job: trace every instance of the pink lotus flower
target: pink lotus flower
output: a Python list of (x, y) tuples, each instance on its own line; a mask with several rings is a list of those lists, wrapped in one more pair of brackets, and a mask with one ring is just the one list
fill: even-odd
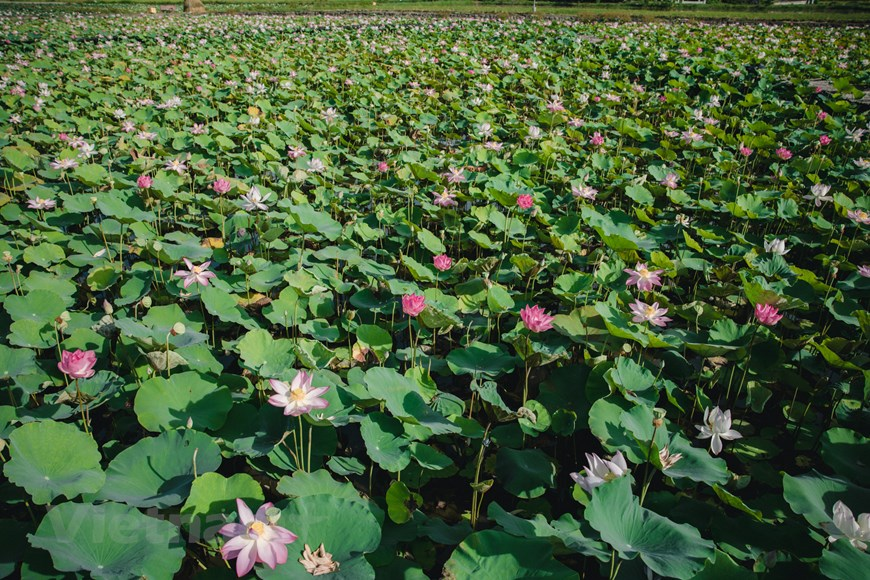
[(288, 551), (286, 545), (295, 541), (297, 536), (285, 528), (276, 525), (277, 517), (273, 519), (267, 512), (274, 505), (270, 502), (263, 504), (254, 515), (242, 499), (237, 499), (237, 507), (240, 523), (227, 523), (218, 531), (229, 539), (220, 550), (224, 560), (236, 559), (236, 571), (238, 578), (246, 575), (257, 562), (264, 563), (273, 569), (279, 564), (285, 564), (288, 558)]
[(747, 157), (751, 156), (753, 152), (753, 149), (747, 147), (741, 143), (739, 150), (740, 155)]
[(824, 111), (820, 111), (817, 115), (817, 119), (821, 121), (824, 121), (828, 116), (828, 114)]
[(433, 261), (435, 268), (442, 272), (449, 270), (452, 266), (452, 259), (444, 253), (440, 255), (434, 256)]
[(591, 139), (590, 138), (590, 143), (595, 146), (600, 146), (604, 144), (604, 139), (599, 132), (594, 132), (594, 133)]
[(27, 207), (31, 209), (42, 210), (48, 210), (56, 208), (56, 202), (51, 199), (43, 199), (37, 196), (35, 199), (30, 199), (27, 203)]
[(679, 176), (674, 173), (668, 173), (665, 178), (660, 181), (660, 184), (670, 189), (677, 189), (678, 185)]
[(138, 177), (136, 182), (139, 189), (147, 189), (151, 187), (153, 183), (153, 179), (149, 176), (144, 174)]
[(820, 146), (825, 146), (831, 143), (832, 139), (828, 136), (827, 135), (823, 135), (821, 136), (820, 136), (818, 141)]
[(865, 225), (870, 225), (870, 214), (866, 211), (858, 209), (859, 210), (849, 210), (847, 213), (847, 217), (851, 219), (857, 223)]
[(634, 315), (632, 320), (637, 323), (648, 322), (655, 326), (663, 327), (673, 319), (664, 316), (668, 311), (668, 309), (660, 308), (658, 302), (649, 305), (637, 299), (634, 304), (630, 305), (630, 309)]
[(645, 263), (637, 263), (634, 270), (627, 268), (623, 270), (630, 275), (626, 282), (626, 286), (637, 285), (638, 289), (645, 292), (652, 290), (656, 286), (662, 286), (660, 276), (665, 270), (649, 270)]
[(449, 193), (445, 188), (441, 193), (437, 193), (433, 192), (434, 199), (433, 201), (434, 205), (442, 207), (453, 207), (459, 205), (455, 200), (457, 194)]
[(448, 183), (456, 184), (457, 183), (461, 183), (466, 180), (463, 168), (450, 167), (447, 173), (444, 174), (446, 178)]
[(97, 361), (95, 351), (91, 350), (85, 351), (77, 350), (73, 352), (67, 351), (63, 351), (61, 355), (61, 360), (57, 365), (59, 370), (68, 376), (74, 379), (84, 379), (92, 377), (95, 373), (93, 369)]
[(786, 148), (778, 148), (775, 152), (776, 154), (781, 160), (786, 161), (790, 159), (793, 155), (791, 151)]
[(865, 277), (870, 278), (870, 265), (863, 265), (859, 267), (858, 268), (858, 273), (863, 277)]
[(328, 386), (324, 387), (312, 388), (313, 377), (304, 371), (299, 371), (290, 384), (274, 379), (270, 379), (270, 386), (277, 393), (269, 397), (268, 401), (271, 405), (284, 408), (284, 415), (299, 416), (310, 412), (315, 409), (323, 409), (329, 406), (328, 401), (319, 396), (329, 390)]
[(183, 288), (188, 288), (191, 284), (196, 283), (205, 286), (209, 286), (209, 279), (214, 278), (216, 274), (207, 270), (211, 262), (207, 261), (200, 265), (196, 266), (187, 258), (183, 258), (184, 262), (190, 270), (177, 270), (173, 276), (184, 278)]
[(534, 206), (534, 201), (532, 196), (528, 194), (520, 194), (517, 198), (517, 204), (521, 209), (525, 210), (529, 209)]
[(425, 308), (425, 297), (421, 295), (411, 294), (402, 296), (402, 305), (404, 313), (411, 317), (417, 317)]
[(547, 314), (545, 310), (539, 306), (528, 306), (528, 305), (520, 311), (520, 315), (523, 322), (527, 329), (534, 333), (543, 332), (552, 329), (552, 322), (555, 318)]
[(381, 173), (386, 173), (389, 169), (389, 165), (388, 163), (384, 161), (380, 161), (377, 165), (377, 171)]
[(214, 181), (211, 187), (216, 193), (220, 194), (224, 194), (230, 191), (232, 187), (231, 182), (223, 178), (219, 178)]
[(298, 146), (288, 147), (288, 157), (295, 160), (306, 155), (307, 151), (302, 147)]
[(755, 307), (755, 316), (759, 323), (766, 326), (773, 326), (779, 322), (782, 319), (783, 315), (779, 314), (779, 310), (774, 306), (770, 304), (757, 304)]

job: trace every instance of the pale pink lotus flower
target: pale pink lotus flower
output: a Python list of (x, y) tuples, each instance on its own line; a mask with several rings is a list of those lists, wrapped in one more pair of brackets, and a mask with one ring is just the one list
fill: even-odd
[(201, 135), (206, 133), (206, 129), (203, 123), (195, 123), (191, 129), (190, 128), (190, 133), (194, 135)]
[(847, 213), (847, 217), (857, 223), (865, 225), (870, 225), (870, 213), (864, 210), (857, 209), (855, 210), (849, 210)]
[(97, 361), (96, 353), (92, 350), (83, 351), (77, 350), (73, 352), (65, 351), (61, 352), (61, 361), (57, 363), (57, 367), (61, 372), (74, 379), (84, 379), (92, 377), (95, 373), (93, 368)]
[(267, 193), (266, 195), (262, 195), (258, 187), (256, 186), (252, 186), (247, 194), (242, 195), (242, 207), (247, 211), (254, 211), (259, 210), (264, 211), (268, 209), (268, 207), (264, 202), (270, 197), (271, 193)]
[(44, 210), (48, 210), (56, 208), (56, 202), (51, 199), (44, 199), (37, 196), (36, 198), (28, 200), (27, 205), (28, 209)]
[(272, 569), (281, 564), (285, 564), (288, 558), (288, 551), (286, 545), (295, 541), (297, 536), (285, 528), (276, 525), (278, 517), (270, 517), (269, 511), (274, 505), (270, 502), (263, 504), (254, 515), (242, 499), (237, 499), (237, 509), (240, 523), (229, 523), (220, 528), (219, 533), (230, 539), (221, 547), (221, 554), (225, 560), (236, 559), (236, 573), (239, 578), (249, 573), (256, 563), (264, 563)]
[(222, 195), (229, 192), (232, 188), (232, 184), (229, 180), (222, 178), (218, 178), (213, 182), (211, 187), (214, 192)]
[(572, 185), (572, 195), (576, 198), (580, 198), (585, 199), (593, 201), (597, 198), (598, 190), (590, 186), (583, 184), (579, 185)]
[(488, 150), (496, 151), (500, 151), (503, 149), (503, 145), (501, 142), (493, 141), (486, 141), (484, 144), (484, 148)]
[(553, 96), (549, 102), (547, 103), (546, 108), (552, 113), (560, 112), (565, 110), (562, 100), (557, 96)]
[(466, 181), (463, 168), (450, 167), (447, 173), (444, 174), (448, 183), (454, 184), (459, 183)]
[(587, 464), (585, 467), (585, 476), (575, 473), (570, 473), (570, 477), (584, 489), (588, 493), (592, 493), (592, 490), (604, 484), (626, 475), (629, 471), (626, 461), (621, 452), (617, 452), (610, 460), (601, 458), (596, 454), (592, 454), (586, 453)]
[(187, 167), (185, 163), (179, 159), (175, 159), (170, 161), (165, 164), (164, 168), (170, 171), (175, 171), (178, 175), (182, 175), (187, 169)]
[(200, 265), (194, 265), (187, 257), (182, 259), (190, 270), (177, 270), (174, 274), (175, 277), (179, 277), (184, 279), (183, 285), (186, 290), (191, 284), (196, 283), (205, 286), (209, 286), (209, 279), (216, 277), (215, 273), (208, 271), (211, 261), (207, 261)]
[(828, 541), (832, 543), (840, 539), (847, 539), (850, 544), (859, 550), (866, 551), (870, 540), (870, 513), (862, 513), (856, 519), (853, 513), (842, 501), (838, 500), (833, 507), (833, 522), (822, 522), (821, 527), (829, 534)]
[(402, 302), (403, 312), (410, 317), (417, 317), (425, 308), (425, 296), (414, 294), (407, 294), (402, 297)]
[(50, 163), (50, 166), (52, 169), (65, 171), (70, 169), (74, 169), (79, 166), (79, 162), (74, 159), (58, 159)]
[(809, 195), (804, 195), (802, 199), (813, 200), (815, 207), (821, 207), (824, 202), (833, 201), (833, 197), (827, 195), (832, 186), (819, 183), (812, 186)]
[(821, 135), (818, 141), (820, 146), (825, 146), (831, 143), (832, 139), (827, 135)]
[(534, 200), (532, 196), (528, 194), (521, 194), (517, 196), (517, 204), (521, 209), (526, 210), (531, 208), (534, 204)]
[(739, 152), (741, 156), (747, 157), (751, 156), (754, 150), (750, 148), (741, 143), (739, 148)]
[(432, 192), (434, 198), (433, 203), (438, 206), (443, 207), (454, 207), (459, 204), (455, 201), (456, 194), (450, 193), (446, 188), (440, 193)]
[(678, 186), (679, 176), (674, 173), (668, 173), (659, 183), (667, 188), (672, 189), (676, 189)]
[(664, 316), (668, 311), (668, 309), (660, 308), (658, 302), (649, 305), (639, 300), (629, 306), (631, 311), (634, 315), (632, 320), (637, 323), (648, 322), (655, 326), (663, 327), (673, 319)]
[(538, 305), (532, 306), (528, 305), (520, 311), (520, 316), (526, 328), (530, 331), (535, 333), (544, 332), (553, 328), (552, 323), (554, 317), (546, 313), (546, 311)]
[(139, 189), (147, 189), (151, 187), (153, 183), (153, 179), (149, 176), (144, 174), (138, 177), (136, 184)]
[(452, 266), (452, 259), (445, 254), (440, 254), (433, 257), (433, 263), (436, 269), (443, 272), (449, 270)]
[(603, 145), (605, 140), (604, 139), (600, 132), (594, 132), (592, 138), (591, 136), (590, 143), (594, 146), (599, 146)]
[(782, 319), (783, 315), (779, 314), (779, 309), (770, 304), (756, 304), (754, 312), (756, 318), (760, 324), (767, 326), (773, 326), (779, 322)]
[(313, 158), (308, 161), (307, 166), (307, 171), (315, 173), (320, 173), (326, 170), (326, 166), (322, 159), (318, 158)]
[(637, 285), (638, 289), (645, 292), (652, 290), (656, 286), (662, 286), (660, 276), (665, 270), (649, 270), (646, 264), (638, 262), (634, 269), (627, 268), (623, 271), (629, 274), (629, 278), (626, 282), (626, 286)]
[(288, 148), (288, 157), (295, 160), (306, 155), (307, 153), (306, 148), (299, 146), (293, 146)]
[(711, 410), (709, 407), (705, 409), (703, 425), (695, 425), (700, 432), (697, 438), (704, 439), (711, 438), (711, 451), (714, 455), (718, 455), (723, 449), (722, 440), (732, 440), (742, 438), (741, 434), (735, 430), (731, 429), (732, 420), (730, 410), (722, 412), (717, 405)]
[(382, 173), (386, 173), (389, 169), (389, 164), (385, 161), (381, 161), (379, 162), (378, 162), (376, 167), (378, 172)]
[(791, 151), (786, 148), (777, 148), (775, 153), (781, 160), (786, 161), (792, 158), (793, 155)]
[(274, 379), (270, 379), (270, 386), (277, 393), (269, 397), (268, 401), (271, 405), (284, 408), (284, 415), (291, 416), (299, 416), (310, 412), (315, 409), (324, 409), (328, 407), (328, 401), (319, 396), (330, 390), (328, 386), (315, 388), (312, 387), (313, 376), (301, 369), (290, 384)]
[(121, 129), (126, 133), (130, 133), (134, 131), (135, 131), (135, 125), (133, 121), (127, 120), (122, 123)]
[(865, 277), (870, 278), (870, 265), (863, 265), (859, 267), (858, 268), (858, 273), (863, 277)]

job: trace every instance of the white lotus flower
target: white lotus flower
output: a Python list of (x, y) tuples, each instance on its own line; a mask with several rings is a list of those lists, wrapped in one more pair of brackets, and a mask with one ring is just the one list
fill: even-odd
[(262, 195), (257, 187), (258, 186), (252, 186), (249, 192), (242, 196), (243, 202), (242, 207), (247, 211), (254, 211), (259, 210), (264, 211), (268, 209), (268, 206), (263, 202), (269, 198), (271, 194)]
[(596, 454), (586, 454), (587, 464), (585, 468), (585, 477), (577, 473), (570, 473), (571, 478), (589, 493), (595, 488), (605, 483), (623, 476), (629, 471), (626, 461), (621, 452), (617, 452), (610, 460), (603, 459)]
[(870, 513), (859, 514), (857, 521), (851, 510), (841, 501), (837, 501), (833, 507), (833, 522), (822, 522), (822, 527), (829, 535), (828, 539), (831, 543), (843, 538), (848, 539), (849, 543), (856, 548), (863, 551), (867, 551), (867, 542), (870, 542)]
[(718, 455), (722, 450), (722, 439), (729, 440), (739, 439), (743, 436), (735, 430), (731, 429), (731, 411), (729, 410), (722, 412), (718, 406), (712, 409), (706, 408), (704, 416), (704, 425), (695, 425), (700, 432), (697, 438), (704, 439), (711, 438), (711, 442), (710, 449), (714, 455)]
[(786, 249), (786, 241), (775, 237), (775, 239), (768, 241), (764, 241), (764, 248), (765, 252), (776, 254), (783, 256), (788, 253), (791, 249)]

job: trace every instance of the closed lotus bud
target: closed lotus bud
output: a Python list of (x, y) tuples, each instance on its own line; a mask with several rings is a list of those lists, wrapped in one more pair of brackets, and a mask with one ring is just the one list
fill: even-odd
[(3, 254), (3, 259), (7, 264), (11, 264), (13, 261), (13, 257), (9, 251), (4, 251)]
[(104, 300), (102, 305), (104, 312), (108, 315), (112, 315), (114, 311), (113, 306), (107, 301), (109, 300)]
[(190, 416), (186, 423), (187, 430), (188, 429), (192, 429), (193, 427), (193, 420)]
[(170, 333), (174, 336), (178, 336), (184, 334), (186, 330), (185, 325), (177, 321), (171, 328)]

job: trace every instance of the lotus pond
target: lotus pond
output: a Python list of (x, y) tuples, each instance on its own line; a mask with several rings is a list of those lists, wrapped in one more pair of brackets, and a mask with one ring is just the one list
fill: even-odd
[(400, 17), (86, 16), (48, 9), (0, 17), (0, 256), (0, 453), (3, 461), (0, 576), (43, 578), (429, 578), (502, 580), (514, 578), (868, 578), (870, 534), (870, 359), (870, 151), (867, 146), (870, 42), (867, 28)]

